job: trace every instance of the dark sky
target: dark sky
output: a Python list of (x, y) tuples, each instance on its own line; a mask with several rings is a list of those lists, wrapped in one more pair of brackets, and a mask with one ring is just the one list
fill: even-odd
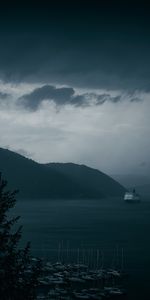
[(139, 2), (106, 0), (104, 1), (80, 1), (82, 4), (77, 1), (55, 1), (56, 4), (43, 2), (33, 4), (33, 2), (24, 4), (20, 0), (20, 4), (14, 2), (10, 4), (1, 5), (0, 16), (0, 34), (1, 40), (0, 55), (1, 77), (8, 80), (49, 81), (56, 83), (70, 84), (82, 87), (101, 87), (114, 89), (118, 88), (127, 89), (149, 89), (149, 82), (150, 72), (149, 67), (150, 59), (149, 55), (150, 51), (150, 35), (149, 6)]

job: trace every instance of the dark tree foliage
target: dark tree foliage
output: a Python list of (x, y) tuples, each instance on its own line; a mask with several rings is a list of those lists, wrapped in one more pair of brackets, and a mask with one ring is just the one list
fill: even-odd
[(18, 244), (20, 240), (21, 236), (22, 227), (21, 226), (16, 229), (16, 224), (20, 217), (9, 217), (9, 210), (15, 206), (16, 200), (16, 195), (17, 191), (11, 191), (7, 190), (7, 181), (3, 180), (0, 173), (0, 300), (21, 300), (36, 299), (36, 288), (38, 284), (38, 278), (41, 272), (41, 263), (39, 259), (34, 262), (30, 253), (30, 244), (28, 243), (24, 249), (19, 249)]

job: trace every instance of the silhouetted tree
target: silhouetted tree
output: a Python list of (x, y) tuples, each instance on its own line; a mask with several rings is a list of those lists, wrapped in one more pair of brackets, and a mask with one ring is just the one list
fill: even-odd
[(19, 249), (18, 244), (20, 240), (22, 227), (21, 226), (16, 229), (16, 224), (20, 217), (10, 217), (9, 210), (15, 206), (16, 200), (16, 195), (17, 191), (11, 191), (7, 190), (7, 181), (3, 180), (0, 172), (0, 300), (21, 300), (36, 299), (36, 289), (38, 282), (38, 278), (40, 274), (41, 270), (41, 263), (39, 259), (34, 262), (30, 253), (30, 244), (28, 243), (24, 249)]

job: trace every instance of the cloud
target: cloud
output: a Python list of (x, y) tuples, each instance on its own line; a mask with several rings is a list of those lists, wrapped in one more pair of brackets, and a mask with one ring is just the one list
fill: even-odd
[(88, 104), (88, 96), (87, 98), (88, 94), (80, 94), (82, 95), (77, 95), (72, 98), (71, 104), (77, 106), (87, 106)]
[(58, 88), (54, 86), (50, 85), (45, 85), (43, 86), (35, 89), (31, 92), (27, 94), (25, 94), (18, 98), (18, 99), (17, 103), (22, 106), (33, 111), (37, 110), (42, 102), (45, 100), (52, 101), (58, 106), (67, 105), (65, 104), (70, 104), (74, 106), (86, 106), (90, 104), (90, 100), (94, 97), (96, 97), (96, 94), (90, 93), (76, 94), (76, 92), (74, 88), (70, 87), (64, 87)]
[(139, 97), (133, 97), (132, 99), (131, 97), (131, 102), (139, 102), (143, 100)]
[(111, 102), (115, 104), (122, 101), (137, 102), (141, 102), (141, 96), (139, 96), (137, 92), (123, 93), (116, 91), (115, 94), (111, 92), (107, 93), (101, 90), (97, 91), (95, 88), (95, 91), (78, 91), (72, 87), (57, 87), (53, 85), (45, 85), (38, 87), (34, 88), (29, 92), (24, 94), (17, 99), (17, 104), (31, 111), (35, 111), (39, 108), (43, 101), (53, 102), (58, 107), (66, 105), (71, 105), (77, 107), (85, 107), (95, 105), (102, 105), (106, 102)]
[(0, 91), (0, 102), (2, 102), (4, 100), (8, 100), (8, 97), (9, 99), (11, 95), (7, 93), (3, 92)]
[(11, 94), (5, 93), (0, 91), (0, 99), (7, 99), (10, 95)]
[(3, 109), (7, 108), (7, 110), (10, 105), (11, 107), (11, 94), (6, 92), (0, 91), (0, 105), (1, 109)]
[(109, 94), (100, 94), (102, 95), (98, 95), (97, 98), (97, 103), (95, 104), (100, 105), (106, 102), (106, 101), (110, 101), (114, 103), (120, 102), (122, 98), (121, 99), (121, 95), (116, 95), (118, 96), (113, 97)]
[(74, 94), (74, 89), (72, 88), (67, 87), (57, 88), (53, 86), (49, 85), (44, 85), (44, 86), (34, 89), (31, 93), (23, 95), (23, 96), (18, 99), (18, 103), (29, 109), (34, 110), (32, 111), (37, 110), (41, 103), (45, 100), (53, 101), (58, 105), (62, 105), (70, 102), (71, 99)]
[(58, 88), (54, 86), (50, 85), (45, 85), (43, 86), (35, 89), (31, 92), (27, 94), (22, 95), (18, 100), (18, 104), (24, 107), (33, 111), (36, 111), (39, 107), (41, 103), (45, 100), (49, 101), (53, 101), (57, 106), (60, 106), (69, 104), (75, 106), (83, 106), (83, 107), (92, 105), (93, 104), (101, 105), (102, 104), (106, 101), (111, 101), (115, 103), (121, 100), (120, 96), (113, 97), (109, 94), (99, 94), (92, 92), (88, 92), (80, 94), (77, 94), (74, 88), (70, 87), (64, 87)]

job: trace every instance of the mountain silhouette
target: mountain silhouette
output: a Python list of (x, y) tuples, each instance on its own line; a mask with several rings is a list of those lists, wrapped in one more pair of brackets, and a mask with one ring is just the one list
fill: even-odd
[(79, 165), (70, 163), (56, 163), (42, 164), (38, 163), (19, 154), (6, 149), (0, 148), (0, 172), (2, 172), (3, 177), (7, 179), (9, 188), (14, 189), (19, 189), (19, 197), (22, 198), (64, 198), (68, 199), (75, 198), (102, 198), (106, 197), (115, 196), (114, 197), (123, 195), (126, 189), (114, 180), (105, 174), (97, 170), (88, 167), (83, 165)]
[(114, 196), (121, 195), (124, 191), (125, 189), (117, 182), (107, 175), (103, 173), (96, 169), (91, 168), (84, 165), (79, 165), (71, 163), (48, 163), (50, 164), (45, 164), (52, 170), (57, 171), (64, 175), (68, 176), (74, 180), (78, 185), (84, 187), (87, 191), (92, 189), (92, 193), (96, 196), (96, 195), (101, 194), (107, 196)]

